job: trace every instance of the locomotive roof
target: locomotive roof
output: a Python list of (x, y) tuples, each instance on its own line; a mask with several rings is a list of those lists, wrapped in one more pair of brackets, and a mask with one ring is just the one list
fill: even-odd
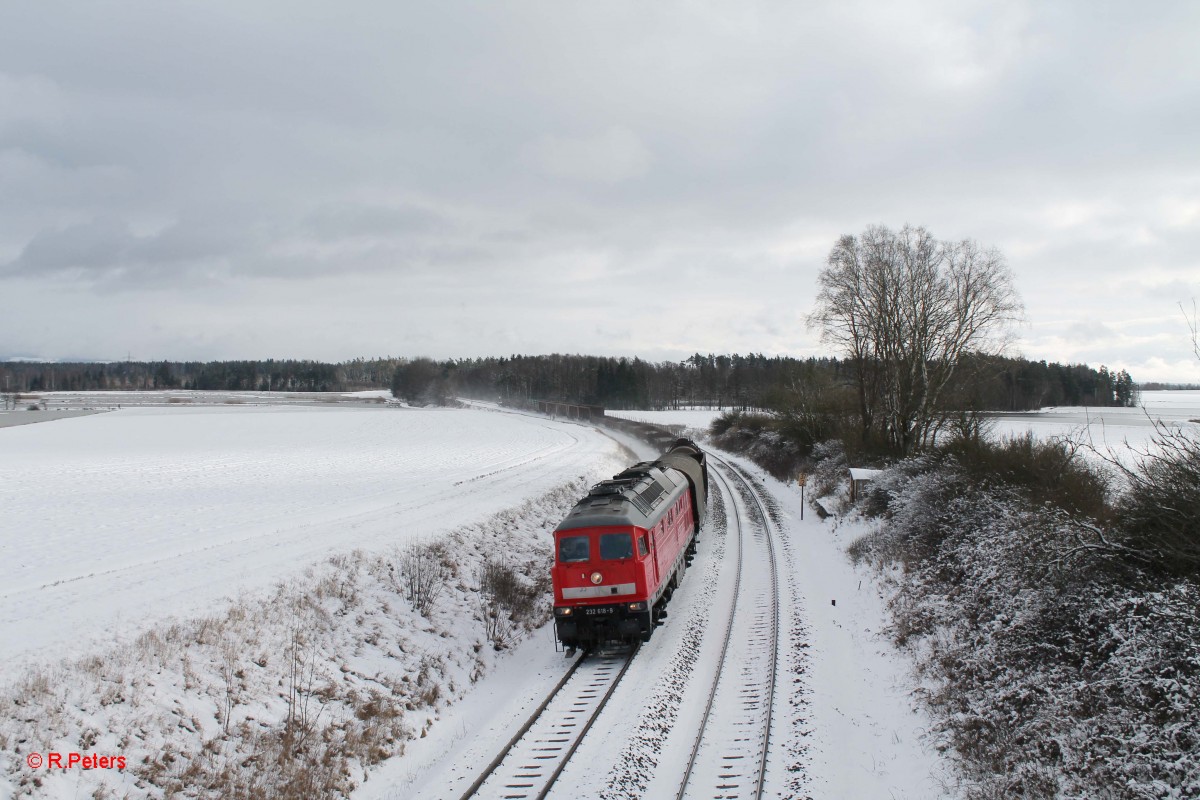
[(592, 487), (587, 496), (580, 500), (556, 529), (557, 531), (604, 526), (633, 526), (645, 528), (651, 527), (678, 496), (687, 490), (688, 482), (682, 473), (670, 467), (665, 468), (657, 462), (642, 462), (631, 467), (615, 476)]

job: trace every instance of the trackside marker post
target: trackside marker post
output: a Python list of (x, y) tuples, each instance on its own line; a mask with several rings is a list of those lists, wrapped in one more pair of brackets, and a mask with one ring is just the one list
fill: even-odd
[(804, 495), (807, 478), (807, 473), (801, 472), (798, 476), (797, 481), (801, 491), (801, 496), (800, 519), (804, 520)]

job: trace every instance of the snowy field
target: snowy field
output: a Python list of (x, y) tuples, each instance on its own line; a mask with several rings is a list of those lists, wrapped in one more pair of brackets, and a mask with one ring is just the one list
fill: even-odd
[[(0, 640), (4, 676), (14, 677), (23, 664), (89, 657), (63, 672), (53, 671), (37, 716), (0, 731), (10, 743), (25, 737), (31, 747), (73, 749), (82, 729), (97, 730), (95, 750), (155, 759), (164, 751), (193, 752), (234, 724), (281, 718), (286, 713), (274, 691), (281, 628), (219, 621), (222, 607), (257, 608), (246, 596), (266, 597), (281, 581), (312, 586), (312, 567), (359, 588), (350, 615), (326, 618), (320, 666), (345, 692), (330, 701), (327, 719), (354, 722), (354, 698), (379, 685), (400, 687), (423, 664), (412, 691), (436, 685), (442, 697), (424, 714), (397, 721), (409, 730), (402, 754), (356, 774), (360, 798), (438, 797), (445, 777), (511, 731), (511, 723), (565, 668), (546, 627), (513, 651), (479, 661), (479, 634), (471, 620), (469, 591), (449, 595), (427, 619), (399, 607), (367, 557), (406, 539), (453, 529), (466, 542), (504, 532), (504, 518), (484, 519), (529, 500), (536, 504), (510, 518), (533, 541), (562, 514), (564, 482), (582, 486), (629, 460), (615, 441), (589, 428), (534, 416), (485, 410), (170, 404), (0, 429), (2, 584)], [(801, 659), (777, 700), (779, 756), (803, 764), (805, 785), (814, 797), (942, 798), (943, 765), (920, 737), (926, 721), (915, 709), (905, 660), (886, 645), (881, 597), (844, 557), (843, 546), (855, 532), (801, 516), (796, 489), (759, 476), (781, 509), (789, 598), (791, 658)], [(731, 576), (711, 529), (666, 625), (644, 651), (614, 707), (624, 709), (593, 734), (553, 797), (595, 797), (628, 769), (629, 742), (657, 725), (651, 710), (675, 692), (686, 641), (709, 628), (710, 600), (727, 592)], [(52, 775), (37, 796), (85, 796), (97, 785), (138, 798), (147, 792), (134, 776), (95, 772)], [(677, 711), (679, 729), (647, 776), (656, 790), (670, 784), (694, 709), (690, 701)], [(17, 752), (0, 755), (11, 784), (0, 781), (0, 797), (27, 796), (29, 772)], [(695, 675), (707, 674), (715, 634), (705, 633)], [(245, 677), (234, 706), (227, 681), (232, 657)], [(184, 622), (147, 639), (135, 637), (169, 615)], [(252, 763), (243, 750), (230, 749), (230, 763)], [(124, 642), (112, 655), (93, 660), (114, 642)], [(674, 424), (700, 427), (694, 414)], [(364, 552), (345, 566), (344, 553)]]
[(618, 452), (613, 441), (587, 427), (527, 417), (466, 410), (243, 405), (144, 407), (0, 429), (0, 678), (13, 675), (29, 658), (63, 659), (97, 644), (130, 637), (164, 616), (207, 613), (224, 598), (264, 589), (333, 553), (377, 549), (480, 519), (547, 492)]
[[(628, 463), (630, 445), (581, 425), (481, 406), (468, 410), (410, 409), (360, 396), (329, 404), (302, 397), (282, 407), (238, 399), (146, 397), (119, 410), (0, 429), (0, 686), (32, 663), (67, 665), (41, 689), (48, 714), (0, 723), (0, 741), (72, 748), (85, 728), (99, 733), (95, 749), (153, 758), (165, 751), (188, 752), (228, 735), (230, 721), (280, 720), (286, 713), (274, 688), (289, 622), (277, 605), (254, 605), (286, 583), (310, 592), (316, 580), (360, 587), (343, 614), (325, 618), (320, 667), (341, 694), (329, 700), (327, 721), (354, 725), (360, 699), (387, 685), (401, 703), (414, 692), (436, 698), (395, 722), (404, 754), (353, 768), (356, 800), (441, 796), (439, 787), (477, 764), (562, 672), (549, 627), (504, 653), (480, 652), (467, 578), (426, 618), (399, 604), (382, 563), (370, 559), (406, 541), (446, 533), (469, 545), (466, 576), (499, 535), (526, 565), (540, 563), (543, 538), (582, 487)], [(801, 512), (798, 492), (741, 461), (778, 505), (789, 589), (792, 652), (803, 653), (779, 703), (780, 758), (802, 766), (804, 794), (824, 798), (953, 798), (953, 777), (922, 735), (929, 723), (914, 703), (910, 663), (887, 642), (885, 605), (871, 575), (852, 568), (843, 550), (863, 529)], [(676, 768), (677, 733), (648, 761), (628, 747), (658, 724), (652, 709), (695, 690), (679, 666), (731, 580), (716, 532), (710, 529), (668, 622), (641, 654), (616, 706), (626, 710), (592, 734), (552, 797), (597, 797), (636, 763), (656, 790), (666, 791)], [(1075, 434), (1084, 422), (1114, 445), (1147, 441), (1152, 428), (1141, 409), (1054, 409), (1000, 418), (997, 433)], [(22, 751), (0, 752), (0, 798), (90, 796), (92, 786), (147, 797), (134, 777), (100, 773), (61, 775), (29, 795)], [(1169, 425), (1189, 425), (1200, 416), (1200, 393), (1146, 393), (1146, 408)], [(718, 410), (621, 413), (627, 417), (703, 431)], [(218, 620), (229, 607), (264, 610), (263, 626)], [(247, 676), (231, 711), (228, 662), (232, 658)], [(229, 763), (252, 764), (242, 743), (227, 741)], [(674, 722), (686, 730), (694, 713), (686, 700)], [(96, 697), (114, 692), (130, 701), (109, 706)], [(703, 637), (695, 674), (709, 669)], [(88, 398), (74, 397), (56, 407), (81, 408)], [(633, 446), (639, 459), (655, 455), (645, 446)], [(218, 619), (216, 645), (205, 619)]]
[[(1148, 391), (1141, 394), (1141, 405), (1136, 408), (1110, 408), (1056, 407), (1030, 412), (990, 415), (992, 432), (997, 436), (1019, 435), (1029, 431), (1039, 438), (1074, 437), (1091, 444), (1101, 451), (1123, 451), (1130, 447), (1141, 450), (1149, 445), (1154, 432), (1152, 420), (1161, 420), (1165, 425), (1200, 431), (1200, 391)], [(681, 425), (691, 431), (705, 431), (723, 411), (715, 409), (683, 409), (660, 411), (610, 411), (609, 414), (631, 420), (664, 425)]]
[(1200, 391), (1148, 391), (1141, 394), (1141, 406), (1136, 408), (1099, 408), (1067, 407), (1049, 408), (1034, 412), (994, 415), (994, 432), (999, 435), (1018, 435), (1030, 431), (1038, 438), (1069, 437), (1089, 443), (1102, 452), (1121, 452), (1129, 448), (1140, 451), (1149, 447), (1154, 431), (1154, 420), (1172, 428), (1185, 428), (1200, 433)]
[(20, 408), (24, 410), (31, 404), (52, 411), (104, 410), (134, 407), (153, 407), (187, 405), (311, 405), (352, 404), (375, 405), (397, 402), (389, 390), (369, 390), (346, 392), (274, 392), (164, 389), (129, 391), (52, 391), (25, 393), (21, 395)]

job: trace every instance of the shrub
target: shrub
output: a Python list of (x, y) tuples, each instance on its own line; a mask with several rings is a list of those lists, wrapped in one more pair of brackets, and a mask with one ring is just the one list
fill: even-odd
[(712, 421), (710, 425), (710, 433), (714, 436), (721, 436), (732, 428), (739, 427), (742, 416), (741, 412), (734, 410), (730, 410), (724, 412)]
[(814, 466), (809, 476), (809, 486), (812, 497), (817, 498), (833, 494), (847, 478), (847, 460), (844, 446), (838, 440), (830, 440), (817, 444), (813, 449)]
[(1108, 479), (1101, 470), (1081, 456), (1079, 447), (1069, 440), (1059, 439), (1044, 441), (1036, 439), (1030, 431), (1022, 435), (993, 440), (984, 437), (958, 438), (940, 448), (938, 452), (942, 457), (951, 456), (961, 465), (966, 476), (974, 483), (997, 483), (1020, 488), (1033, 504), (1049, 503), (1070, 513), (1104, 521), (1108, 515), (1107, 499), (1109, 495)]
[(411, 542), (404, 547), (399, 556), (399, 585), (407, 599), (418, 613), (425, 615), (442, 592), (453, 573), (445, 546), (440, 542)]
[(733, 411), (725, 413), (711, 424), (710, 430), (716, 444), (724, 449), (747, 456), (779, 480), (790, 481), (808, 461), (807, 456), (810, 449), (793, 439), (786, 419), (772, 414), (753, 414)]
[(537, 599), (544, 594), (544, 587), (519, 574), (509, 564), (489, 559), (481, 565), (478, 579), (480, 610), (482, 617), (485, 635), (495, 649), (500, 650), (507, 646), (517, 625), (530, 626), (536, 622)]
[(1116, 504), (1121, 542), (1156, 573), (1200, 579), (1200, 441), (1179, 430), (1172, 430), (1159, 421), (1153, 442), (1156, 450), (1142, 452), (1137, 469), (1130, 469), (1111, 459), (1129, 483), (1129, 488)]
[[(1030, 503), (1031, 497), (1074, 498), (1070, 488), (1087, 484), (1088, 469), (1055, 487), (1032, 486), (1031, 474), (1057, 480), (1052, 472), (1039, 472), (1062, 453), (1021, 442), (986, 448), (973, 464), (962, 455), (943, 452), (905, 461), (884, 473), (870, 491), (885, 497), (886, 510), (876, 531), (853, 545), (852, 555), (882, 567), (898, 562), (905, 566), (892, 598), (892, 634), (898, 643), (912, 645), (928, 681), (928, 700), (937, 718), (935, 734), (959, 756), (970, 800), (1004, 797), (1045, 798), (1070, 797), (1125, 798), (1200, 796), (1200, 618), (1196, 614), (1200, 592), (1195, 582), (1162, 579), (1128, 564), (1128, 549), (1102, 524), (1052, 503)], [(999, 465), (995, 476), (981, 464)]]

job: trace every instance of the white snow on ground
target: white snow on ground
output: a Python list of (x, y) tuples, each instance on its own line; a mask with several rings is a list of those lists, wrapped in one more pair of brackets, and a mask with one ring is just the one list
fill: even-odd
[[(220, 661), (197, 621), (245, 592), (265, 597), (280, 580), (304, 584), (307, 567), (359, 550), (350, 562), (363, 597), (339, 626), (358, 615), (357, 629), (330, 628), (323, 653), (341, 683), (361, 693), (417, 663), (439, 665), (420, 687), (440, 686), (443, 694), (426, 716), (419, 704), (405, 723), (417, 738), (404, 743), (404, 754), (358, 774), (357, 798), (438, 797), (444, 784), (480, 765), (566, 667), (547, 627), (497, 658), (494, 672), (478, 673), (494, 660), (469, 653), (479, 634), (469, 614), (469, 588), (442, 603), (428, 621), (399, 606), (367, 558), (403, 541), (470, 526), (531, 499), (555, 514), (566, 499), (553, 496), (568, 481), (580, 485), (625, 461), (611, 438), (584, 426), (492, 409), (459, 410), (329, 405), (258, 406), (234, 397), (179, 402), (180, 397), (144, 397), (145, 406), (0, 431), (0, 681), (29, 661), (64, 662), (100, 651), (115, 638), (130, 645), (117, 656), (124, 682), (76, 671), (48, 692), (77, 710), (57, 718), (58, 736), (83, 737), (83, 721), (97, 727), (109, 751), (154, 752), (175, 740), (181, 751), (220, 732), (214, 709), (223, 694)], [(799, 639), (803, 668), (782, 684), (778, 764), (797, 752), (805, 793), (817, 798), (940, 798), (954, 781), (921, 736), (928, 722), (917, 708), (909, 661), (887, 641), (885, 604), (870, 574), (854, 570), (843, 550), (861, 531), (801, 512), (797, 487), (779, 484), (745, 463), (777, 501)], [(703, 636), (726, 585), (717, 535), (709, 530), (664, 628), (643, 651), (614, 702), (623, 711), (594, 732), (554, 793), (561, 797), (594, 797), (611, 783), (622, 753), (674, 676), (709, 670), (712, 647), (701, 643), (698, 664), (680, 664), (683, 643)], [(1141, 409), (1056, 409), (1001, 419), (1010, 430), (1068, 434), (1082, 422), (1102, 417), (1106, 440), (1119, 443), (1151, 430)], [(279, 651), (276, 629), (244, 653), (245, 687), (233, 719), (278, 720), (281, 708), (269, 691), (278, 659), (259, 669), (259, 653)], [(1200, 393), (1145, 393), (1145, 406), (1169, 424), (1194, 425)], [(702, 430), (717, 411), (623, 412), (626, 417)], [(166, 616), (184, 617), (183, 638), (159, 645), (136, 636)], [(140, 659), (183, 649), (184, 673), (137, 673)], [(666, 737), (650, 787), (662, 790), (679, 756), (678, 738)], [(41, 796), (76, 796), (85, 777), (57, 776)], [(546, 521), (536, 511), (512, 518), (524, 536), (544, 537)], [(127, 699), (108, 706), (80, 688), (92, 682)], [(160, 703), (166, 739), (143, 720), (147, 703)], [(695, 710), (685, 705), (672, 720), (682, 729), (692, 724)], [(479, 529), (480, 542), (507, 526), (502, 517)], [(217, 627), (232, 641), (254, 632)], [(0, 799), (13, 790), (0, 782)]]
[(615, 442), (590, 428), (531, 417), (451, 409), (180, 406), (168, 408), (135, 408), (36, 425), (0, 428), (0, 678), (11, 677), (31, 658), (58, 660), (89, 651), (96, 644), (131, 638), (163, 616), (208, 613), (224, 598), (267, 588), (329, 555), (354, 549), (372, 551), (480, 519), (561, 486), (617, 452)]
[(698, 432), (706, 432), (714, 419), (726, 412), (724, 410), (705, 408), (689, 408), (675, 410), (653, 411), (627, 410), (606, 411), (607, 415), (635, 421), (667, 426), (683, 426), (687, 431)]
[(60, 409), (100, 409), (173, 405), (278, 405), (354, 403), (368, 404), (399, 403), (389, 390), (378, 389), (342, 392), (190, 390), (176, 389), (126, 391), (54, 391), (23, 393), (19, 402), (21, 410), (31, 404), (51, 410)]
[(494, 671), (477, 683), (461, 701), (443, 711), (441, 719), (431, 728), (427, 736), (408, 744), (404, 756), (385, 762), (353, 795), (354, 800), (431, 800), (460, 796), (490, 760), (507, 742), (561, 677), (571, 663), (556, 648), (552, 625), (548, 625), (504, 657)]
[(792, 568), (804, 600), (810, 651), (808, 680), (811, 739), (811, 793), (814, 798), (894, 798), (898, 800), (951, 797), (954, 781), (948, 765), (923, 737), (931, 722), (914, 695), (918, 688), (909, 658), (895, 649), (885, 630), (890, 621), (885, 596), (869, 571), (856, 569), (845, 555), (845, 548), (866, 531), (860, 527), (839, 525), (832, 518), (821, 523), (808, 508), (803, 522), (799, 522), (799, 493), (764, 476), (762, 481), (772, 488), (791, 519), (788, 532)]
[[(890, 644), (883, 631), (887, 618), (884, 601), (869, 573), (856, 571), (843, 550), (860, 532), (818, 520), (809, 509), (802, 521), (798, 488), (778, 483), (744, 460), (724, 456), (743, 465), (778, 502), (784, 539), (783, 570), (793, 593), (795, 619), (784, 623), (784, 637), (791, 643), (801, 642), (803, 673), (781, 674), (769, 787), (782, 787), (792, 776), (786, 773), (796, 752), (807, 797), (851, 800), (857, 798), (939, 798), (953, 796), (945, 787), (953, 783), (945, 764), (921, 737), (930, 723), (916, 702), (910, 662)], [(717, 625), (732, 579), (719, 531), (709, 528), (701, 540), (698, 556), (672, 603), (672, 616), (641, 651), (605, 712), (551, 793), (552, 798), (624, 797), (622, 755), (634, 737), (659, 742), (644, 798), (672, 796), (687, 757), (686, 731), (698, 722), (697, 687), (684, 684), (690, 679), (705, 685), (719, 650)], [(528, 640), (499, 671), (482, 679), (420, 742), (410, 746), (405, 756), (382, 766), (354, 795), (355, 800), (457, 797), (568, 667), (548, 634)], [(691, 424), (661, 411), (654, 421), (669, 424)], [(698, 663), (690, 663), (688, 642), (699, 655)]]
[(1173, 428), (1183, 427), (1200, 432), (1200, 391), (1148, 391), (1142, 393), (1139, 408), (1117, 408), (1055, 407), (1032, 412), (990, 415), (996, 435), (1019, 435), (1030, 431), (1039, 439), (1069, 436), (1090, 444), (1103, 453), (1121, 453), (1131, 447), (1135, 450), (1144, 450), (1150, 445), (1154, 432), (1154, 420)]
[[(0, 485), (0, 503), (20, 513), (0, 517), (3, 672), (0, 676), (0, 800), (10, 797), (162, 796), (163, 787), (185, 788), (187, 796), (224, 797), (223, 784), (233, 775), (250, 795), (271, 794), (278, 770), (271, 767), (289, 707), (285, 699), (291, 657), (302, 658), (308, 677), (297, 691), (334, 766), (355, 783), (369, 778), (368, 766), (420, 739), (443, 710), (497, 661), (480, 628), (476, 574), (482, 558), (498, 559), (536, 577), (549, 553), (547, 532), (588, 484), (613, 473), (630, 458), (620, 445), (590, 428), (536, 417), (444, 409), (256, 408), (144, 408), (0, 431), (0, 466), (10, 478)], [(395, 547), (417, 537), (442, 541), (457, 558), (451, 584), (427, 614), (418, 613), (404, 597)], [(126, 756), (130, 770), (34, 769), (25, 757), (55, 751)], [(288, 763), (289, 776), (324, 755), (310, 751)], [(138, 562), (138, 546), (153, 553)]]

